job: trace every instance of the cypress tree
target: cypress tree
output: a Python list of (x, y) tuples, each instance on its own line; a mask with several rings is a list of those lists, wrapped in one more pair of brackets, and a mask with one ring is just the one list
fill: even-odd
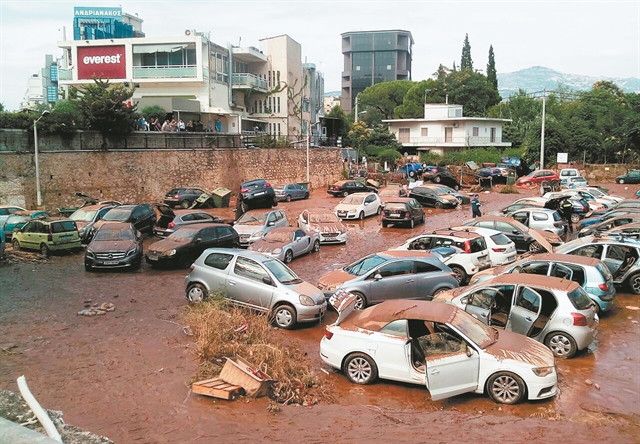
[(498, 90), (498, 85), (497, 74), (495, 66), (495, 62), (494, 53), (492, 45), (490, 45), (488, 58), (487, 71), (487, 79), (489, 83), (493, 86), (495, 90)]
[(471, 49), (468, 37), (466, 33), (463, 46), (462, 53), (460, 68), (461, 71), (469, 70), (473, 70), (473, 64), (471, 56)]

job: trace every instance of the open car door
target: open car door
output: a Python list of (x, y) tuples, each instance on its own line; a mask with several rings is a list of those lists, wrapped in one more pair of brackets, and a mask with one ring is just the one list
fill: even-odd
[(338, 317), (334, 324), (334, 325), (338, 325), (350, 314), (355, 310), (355, 306), (357, 299), (357, 297), (351, 293), (345, 291), (341, 289), (339, 289), (332, 295), (329, 301), (330, 303), (338, 313)]
[(489, 320), (490, 320), (495, 301), (495, 297), (498, 291), (492, 288), (483, 288), (467, 296), (467, 302), (465, 307), (465, 311), (483, 323), (489, 326)]
[(533, 326), (539, 317), (541, 312), (542, 298), (539, 293), (528, 287), (522, 286), (520, 288), (513, 307), (512, 307), (506, 329), (521, 334), (528, 336)]
[(566, 266), (561, 264), (554, 264), (551, 268), (550, 274), (549, 275), (553, 277), (557, 277), (563, 279), (572, 280), (573, 274), (573, 270)]

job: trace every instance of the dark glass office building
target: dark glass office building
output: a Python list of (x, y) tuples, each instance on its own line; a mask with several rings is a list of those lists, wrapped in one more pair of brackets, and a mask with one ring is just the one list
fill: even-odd
[(412, 46), (414, 42), (410, 32), (402, 30), (387, 30), (385, 31), (369, 31), (349, 32), (341, 34), (342, 40), (342, 51), (344, 58), (344, 69), (342, 75), (342, 82), (341, 105), (345, 112), (350, 113), (354, 105), (357, 94), (369, 86), (386, 81), (399, 80), (411, 80)]

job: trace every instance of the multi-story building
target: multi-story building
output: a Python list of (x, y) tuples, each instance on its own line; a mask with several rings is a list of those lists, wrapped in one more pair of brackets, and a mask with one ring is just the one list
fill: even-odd
[(92, 40), (143, 37), (145, 36), (142, 30), (142, 20), (135, 16), (129, 14), (123, 13), (121, 7), (74, 7), (74, 13), (73, 30), (74, 40)]
[(414, 42), (412, 35), (409, 31), (399, 30), (388, 30), (386, 31), (367, 31), (349, 32), (341, 34), (342, 40), (342, 51), (344, 58), (344, 65), (342, 76), (341, 104), (345, 113), (350, 113), (354, 106), (357, 95), (368, 87), (381, 82), (397, 80), (411, 80), (412, 46)]
[(332, 109), (337, 105), (341, 105), (341, 100), (339, 91), (334, 93), (325, 93), (323, 100), (324, 113), (325, 115), (331, 112)]
[(45, 62), (44, 66), (39, 73), (34, 74), (28, 79), (27, 86), (23, 100), (21, 104), (21, 109), (27, 109), (36, 107), (38, 105), (55, 103), (58, 98), (58, 61), (51, 55), (45, 55)]

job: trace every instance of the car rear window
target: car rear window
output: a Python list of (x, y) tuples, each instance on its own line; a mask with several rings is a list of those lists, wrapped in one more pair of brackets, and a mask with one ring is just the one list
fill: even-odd
[(62, 221), (60, 222), (56, 222), (51, 224), (51, 229), (52, 233), (70, 232), (78, 230), (77, 229), (75, 223), (72, 221)]
[(225, 270), (233, 258), (233, 254), (215, 253), (211, 253), (204, 261), (205, 265), (221, 270)]
[(506, 245), (510, 243), (511, 243), (511, 241), (508, 237), (501, 233), (500, 233), (490, 236), (491, 240), (497, 245)]
[(580, 287), (578, 287), (572, 291), (568, 292), (568, 296), (574, 307), (578, 310), (586, 310), (591, 306), (592, 302), (586, 292)]
[(405, 203), (400, 203), (390, 202), (385, 204), (385, 209), (388, 210), (400, 210), (405, 211), (407, 210), (406, 205)]
[(486, 243), (484, 239), (485, 238), (479, 238), (475, 239), (472, 239), (470, 243), (471, 243), (471, 252), (474, 253), (480, 252), (484, 250), (486, 250)]
[(595, 268), (601, 273), (605, 280), (605, 281), (609, 281), (613, 278), (608, 267), (602, 263), (598, 263)]

